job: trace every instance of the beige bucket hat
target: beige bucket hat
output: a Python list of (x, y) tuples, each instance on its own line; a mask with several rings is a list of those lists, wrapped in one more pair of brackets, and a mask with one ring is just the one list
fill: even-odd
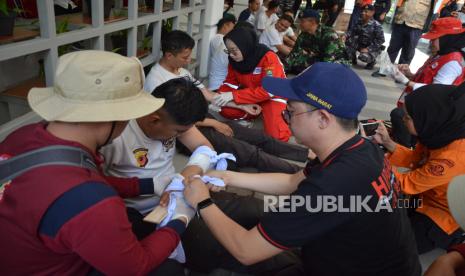
[(156, 111), (164, 104), (164, 99), (155, 98), (149, 93), (143, 91), (144, 73), (140, 61), (136, 58), (125, 57), (115, 53), (103, 51), (90, 50), (70, 53), (59, 58), (53, 87), (39, 88), (32, 88), (28, 95), (28, 103), (36, 113), (48, 121), (79, 122), (93, 122), (124, 121), (141, 117)]
[(465, 229), (465, 175), (461, 175), (454, 178), (453, 179), (448, 186), (447, 196), (448, 200), (449, 210), (450, 208), (451, 213), (456, 221), (461, 227), (463, 229)]

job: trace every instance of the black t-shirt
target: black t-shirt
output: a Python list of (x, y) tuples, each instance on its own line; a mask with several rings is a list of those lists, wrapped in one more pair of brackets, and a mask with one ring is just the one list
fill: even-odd
[[(265, 239), (278, 248), (285, 249), (293, 247), (302, 247), (302, 260), (307, 275), (377, 275), (420, 275), (421, 271), (413, 233), (405, 209), (396, 208), (396, 203), (401, 195), (399, 182), (395, 178), (389, 163), (377, 146), (357, 135), (350, 139), (336, 150), (322, 163), (310, 164), (305, 168), (306, 179), (299, 184), (298, 189), (290, 196), (306, 196), (306, 205), (296, 208), (294, 213), (283, 209), (267, 213), (258, 226), (259, 231)], [(323, 211), (326, 202), (334, 200), (342, 207), (335, 211), (332, 204)], [(375, 212), (378, 205), (380, 212)], [(365, 206), (356, 202), (364, 202)]]

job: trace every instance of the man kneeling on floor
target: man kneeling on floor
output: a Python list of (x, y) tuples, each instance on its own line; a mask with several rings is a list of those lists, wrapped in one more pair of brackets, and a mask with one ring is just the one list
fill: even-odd
[[(139, 182), (137, 178), (125, 179), (103, 176), (100, 167), (102, 160), (97, 150), (118, 137), (126, 126), (128, 121), (154, 112), (163, 105), (164, 100), (155, 98), (143, 91), (143, 70), (139, 61), (110, 52), (98, 51), (80, 51), (63, 55), (58, 62), (54, 87), (32, 88), (28, 95), (28, 101), (32, 109), (46, 121), (25, 126), (11, 133), (0, 145), (0, 275), (86, 275), (90, 274), (121, 275), (144, 275), (157, 269), (154, 275), (167, 275), (165, 268), (172, 262), (166, 259), (179, 243), (180, 235), (194, 214), (193, 210), (182, 201), (178, 201), (172, 220), (158, 230), (152, 225), (150, 232), (141, 233), (137, 219), (140, 215), (134, 210), (127, 210), (121, 197), (134, 197), (146, 191), (153, 192), (153, 184)], [(170, 269), (170, 275), (177, 273)]]
[[(211, 171), (209, 175), (222, 178), (227, 185), (258, 191), (266, 194), (285, 195), (285, 198), (265, 197), (265, 207), (268, 212), (255, 227), (249, 230), (242, 227), (222, 212), (211, 198), (208, 189), (200, 179), (190, 179), (183, 193), (192, 206), (196, 206), (200, 215), (218, 240), (243, 264), (252, 264), (268, 258), (290, 248), (301, 247), (302, 268), (294, 268), (305, 275), (420, 275), (421, 271), (413, 235), (405, 209), (398, 208), (396, 204), (400, 196), (400, 186), (391, 170), (391, 166), (378, 146), (357, 135), (358, 122), (357, 118), (367, 99), (366, 89), (361, 79), (350, 69), (343, 65), (328, 63), (316, 63), (294, 79), (278, 79), (266, 77), (262, 85), (272, 93), (289, 99), (287, 109), (282, 113), (297, 140), (314, 151), (317, 157), (313, 162), (309, 162), (304, 170), (294, 174), (251, 174)], [(278, 206), (272, 204), (280, 202)]]
[[(182, 190), (182, 181), (194, 175), (202, 175), (208, 169), (216, 165), (218, 157), (210, 144), (197, 129), (194, 124), (204, 119), (207, 113), (207, 103), (200, 90), (189, 78), (182, 77), (169, 80), (156, 87), (152, 93), (153, 97), (164, 99), (164, 104), (162, 108), (151, 114), (131, 121), (121, 135), (110, 144), (101, 150), (105, 157), (106, 170), (110, 175), (129, 177), (138, 177), (153, 184), (153, 192), (161, 197), (160, 205), (166, 206), (177, 192), (171, 189), (172, 185), (181, 184), (176, 190)], [(277, 260), (271, 260), (258, 267), (247, 268), (236, 261), (215, 239), (202, 220), (197, 218), (192, 220), (183, 239), (187, 266), (193, 270), (205, 272), (220, 267), (240, 272), (263, 272), (280, 268), (273, 263)], [(214, 195), (220, 207), (229, 215), (236, 218), (243, 227), (250, 228), (257, 223), (263, 212), (261, 200), (250, 197), (240, 197), (230, 193), (222, 192)], [(176, 138), (193, 153), (186, 166), (180, 174), (176, 174), (173, 162), (175, 152)], [(178, 249), (174, 257), (180, 261), (184, 261), (182, 249)], [(175, 200), (183, 200), (181, 192), (181, 197)], [(286, 258), (281, 256), (277, 259)]]

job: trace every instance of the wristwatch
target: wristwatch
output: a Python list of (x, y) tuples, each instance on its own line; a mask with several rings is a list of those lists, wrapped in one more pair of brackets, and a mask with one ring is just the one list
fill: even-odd
[(200, 211), (200, 210), (205, 208), (215, 203), (214, 202), (210, 197), (208, 198), (204, 200), (203, 200), (197, 204), (197, 210)]

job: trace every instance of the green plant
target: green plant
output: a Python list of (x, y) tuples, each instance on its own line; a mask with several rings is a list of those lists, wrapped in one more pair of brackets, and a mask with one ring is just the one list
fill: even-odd
[(152, 37), (148, 36), (146, 37), (142, 40), (142, 49), (147, 50), (151, 50), (152, 48)]
[(17, 13), (26, 12), (23, 10), (18, 8), (18, 7), (15, 2), (15, 8), (12, 9), (8, 8), (7, 1), (5, 0), (0, 0), (0, 13), (4, 14), (5, 16), (9, 16), (9, 12), (11, 11), (15, 13)]
[[(69, 32), (69, 18), (65, 18), (63, 21), (57, 22), (56, 29), (56, 33), (59, 34), (67, 32)], [(58, 56), (61, 56), (69, 52), (70, 50), (70, 46), (72, 45), (63, 45), (58, 47)]]

